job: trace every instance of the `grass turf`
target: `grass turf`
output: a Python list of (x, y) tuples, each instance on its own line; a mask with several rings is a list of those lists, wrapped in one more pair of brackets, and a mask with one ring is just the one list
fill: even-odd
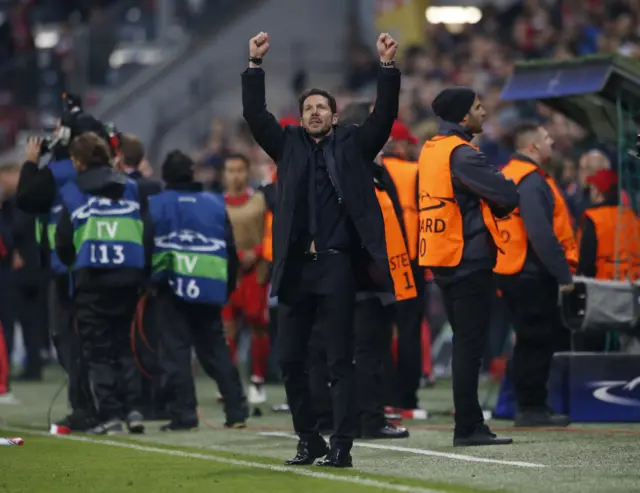
[[(19, 447), (0, 447), (0, 463), (7, 472), (0, 481), (0, 492), (62, 492), (81, 490), (87, 493), (113, 491), (204, 492), (214, 488), (221, 491), (300, 492), (420, 491), (462, 493), (497, 491), (525, 493), (602, 493), (638, 492), (640, 470), (637, 466), (640, 455), (640, 425), (576, 425), (568, 430), (514, 430), (510, 422), (490, 421), (492, 428), (514, 437), (515, 445), (483, 448), (452, 448), (451, 419), (443, 416), (424, 421), (405, 421), (412, 433), (408, 440), (361, 442), (353, 448), (355, 470), (339, 471), (308, 467), (291, 472), (280, 465), (295, 451), (295, 441), (287, 434), (291, 431), (289, 415), (272, 413), (269, 406), (264, 406), (265, 416), (250, 420), (247, 430), (227, 430), (222, 428), (222, 408), (213, 401), (215, 386), (207, 380), (198, 380), (202, 419), (200, 431), (185, 433), (162, 433), (157, 430), (160, 423), (149, 423), (145, 435), (83, 441), (46, 436), (47, 410), (61, 379), (60, 372), (50, 371), (44, 383), (14, 385), (14, 391), (23, 404), (0, 406), (4, 430), (1, 436), (23, 436), (26, 445)], [(430, 411), (444, 411), (452, 407), (448, 382), (439, 382), (437, 388), (421, 391), (421, 403)], [(284, 397), (281, 387), (269, 387), (270, 404), (282, 403)], [(62, 395), (54, 407), (53, 415), (58, 418), (66, 411)]]

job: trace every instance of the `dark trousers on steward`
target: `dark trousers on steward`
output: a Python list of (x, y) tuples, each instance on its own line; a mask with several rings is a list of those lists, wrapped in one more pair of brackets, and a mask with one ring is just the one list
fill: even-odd
[(351, 448), (357, 426), (357, 414), (355, 384), (353, 323), (355, 299), (355, 281), (349, 254), (326, 252), (313, 257), (306, 256), (290, 257), (279, 293), (278, 320), (278, 346), (282, 375), (295, 429), (301, 440), (311, 441), (318, 432), (318, 422), (311, 395), (307, 367), (307, 357), (312, 328), (320, 332), (329, 367), (334, 425), (334, 432), (331, 438), (332, 447), (338, 446), (347, 451)]
[(233, 363), (230, 351), (223, 333), (220, 307), (202, 304), (188, 303), (175, 296), (168, 288), (163, 288), (159, 292), (154, 304), (160, 333), (160, 360), (165, 382), (164, 389), (173, 423), (192, 426), (198, 424), (196, 394), (191, 364), (192, 348), (206, 374), (215, 380), (224, 399), (225, 412), (227, 423), (242, 423), (248, 418), (248, 408), (237, 369)]
[(545, 409), (547, 405), (547, 382), (554, 352), (567, 349), (569, 333), (563, 326), (558, 305), (558, 284), (552, 279), (523, 278), (516, 276), (499, 278), (499, 284), (508, 305), (516, 335), (516, 344), (513, 351), (512, 359), (515, 395), (519, 410)]
[(42, 327), (47, 323), (42, 309), (44, 305), (43, 301), (45, 285), (40, 279), (39, 282), (28, 283), (30, 284), (16, 282), (12, 298), (16, 320), (20, 322), (27, 359), (27, 365), (24, 371), (25, 375), (40, 376), (42, 368), (42, 364), (40, 352), (45, 346), (42, 334), (43, 334)]
[(487, 340), (491, 319), (491, 301), (495, 288), (492, 270), (484, 270), (475, 272), (463, 277), (450, 278), (436, 277), (436, 284), (441, 288), (447, 315), (453, 332), (452, 370), (453, 382), (453, 395), (455, 411), (455, 435), (463, 437), (472, 434), (476, 427), (484, 422), (482, 410), (478, 400), (478, 381), (481, 364)]
[(69, 275), (55, 276), (52, 283), (52, 291), (51, 300), (53, 307), (51, 321), (51, 336), (59, 362), (67, 374), (68, 401), (72, 411), (80, 411), (89, 416), (95, 416), (96, 412), (94, 400), (90, 392), (89, 375), (86, 358), (83, 352), (75, 318), (74, 308), (75, 304), (69, 297)]
[(417, 293), (417, 297), (397, 302), (396, 307), (396, 321), (398, 333), (397, 382), (394, 406), (405, 409), (414, 409), (418, 407), (418, 399), (417, 395), (422, 375), (422, 342), (421, 335), (425, 306), (424, 294), (426, 285), (423, 277), (424, 273), (414, 271)]
[(82, 353), (87, 365), (91, 392), (98, 412), (99, 419), (103, 422), (124, 419), (131, 411), (141, 411), (141, 376), (135, 363), (131, 345), (130, 330), (138, 298), (138, 288), (125, 286), (92, 292), (76, 292), (74, 299), (76, 309), (77, 327), (82, 347)]

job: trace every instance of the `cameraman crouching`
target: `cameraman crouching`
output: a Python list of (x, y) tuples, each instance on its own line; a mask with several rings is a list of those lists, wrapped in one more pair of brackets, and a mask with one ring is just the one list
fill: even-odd
[(58, 222), (55, 239), (56, 252), (61, 262), (73, 270), (73, 299), (83, 356), (87, 363), (90, 386), (101, 424), (88, 431), (97, 434), (111, 434), (124, 431), (122, 420), (126, 419), (130, 433), (142, 433), (144, 429), (140, 410), (141, 380), (134, 361), (129, 338), (129, 331), (138, 298), (139, 289), (144, 279), (145, 255), (143, 218), (146, 208), (146, 202), (141, 203), (137, 183), (111, 168), (111, 153), (105, 141), (94, 133), (86, 133), (74, 139), (70, 147), (70, 155), (78, 175), (60, 190), (62, 208)]

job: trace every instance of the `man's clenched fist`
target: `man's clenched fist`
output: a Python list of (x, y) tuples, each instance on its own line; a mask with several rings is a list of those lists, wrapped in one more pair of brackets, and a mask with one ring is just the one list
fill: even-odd
[(376, 47), (380, 57), (381, 62), (385, 63), (394, 60), (395, 55), (398, 47), (398, 43), (387, 33), (382, 33), (379, 37), (377, 41)]
[(268, 33), (261, 32), (249, 40), (249, 51), (250, 57), (263, 58), (268, 51), (270, 46)]

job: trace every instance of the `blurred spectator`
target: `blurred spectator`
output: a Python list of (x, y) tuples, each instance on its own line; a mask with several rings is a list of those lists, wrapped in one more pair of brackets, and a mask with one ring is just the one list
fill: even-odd
[(58, 92), (69, 90), (75, 66), (74, 47), (74, 43), (72, 29), (71, 25), (67, 21), (60, 24), (59, 38), (58, 42), (54, 48), (53, 52), (56, 58), (56, 63), (59, 75), (59, 83), (60, 87)]
[(89, 46), (88, 69), (89, 84), (93, 86), (103, 86), (107, 85), (107, 78), (109, 70), (109, 58), (117, 43), (117, 36), (115, 30), (115, 26), (110, 20), (107, 15), (106, 9), (100, 6), (94, 5), (90, 10), (88, 23), (89, 25)]

